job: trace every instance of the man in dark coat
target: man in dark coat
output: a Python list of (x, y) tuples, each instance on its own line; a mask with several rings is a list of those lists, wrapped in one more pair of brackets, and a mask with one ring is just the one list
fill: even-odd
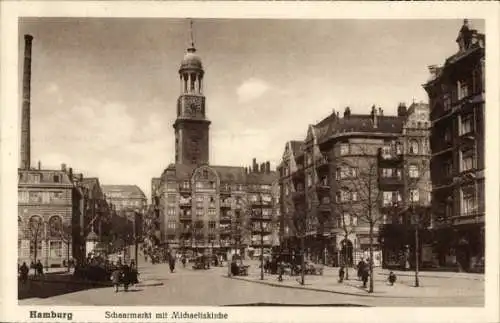
[(175, 269), (175, 264), (176, 260), (174, 255), (170, 254), (168, 256), (169, 267), (172, 274), (173, 273)]
[(357, 274), (358, 280), (362, 280), (362, 275), (366, 265), (363, 259), (361, 259), (358, 264), (357, 267)]

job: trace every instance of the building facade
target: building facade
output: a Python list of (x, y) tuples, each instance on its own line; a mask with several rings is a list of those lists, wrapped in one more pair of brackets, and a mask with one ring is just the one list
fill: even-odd
[(485, 162), (484, 158), (485, 78), (484, 64), (485, 56), (485, 37), (469, 26), (469, 21), (465, 20), (456, 40), (458, 47), (458, 52), (447, 58), (443, 66), (429, 66), (431, 78), (423, 85), (428, 94), (431, 111), (431, 145), (432, 151), (431, 172), (433, 187), (433, 196), (434, 212), (437, 217), (436, 224), (437, 228), (436, 235), (439, 239), (439, 261), (441, 265), (459, 267), (460, 269), (472, 271), (484, 271), (484, 231), (485, 195), (484, 176)]
[(230, 251), (242, 254), (252, 254), (258, 248), (263, 246), (267, 249), (278, 243), (276, 196), (279, 192), (276, 172), (271, 170), (269, 162), (258, 165), (254, 158), (252, 167), (210, 165), (209, 159), (209, 127), (211, 122), (206, 118), (205, 98), (203, 91), (204, 70), (201, 59), (196, 53), (195, 44), (191, 42), (179, 68), (180, 93), (177, 103), (177, 118), (173, 125), (175, 134), (175, 162), (166, 168), (160, 178), (152, 178), (152, 221), (153, 231), (160, 231), (160, 243), (183, 252), (205, 253), (209, 252), (226, 254)]
[[(309, 126), (305, 140), (287, 142), (280, 167), (281, 204), (282, 216), (280, 221), (283, 244), (290, 249), (299, 249), (299, 237), (305, 237), (304, 250), (307, 257), (330, 264), (352, 264), (361, 258), (371, 245), (377, 250), (383, 249), (378, 234), (380, 226), (397, 220), (389, 215), (397, 210), (403, 224), (411, 200), (427, 206), (430, 200), (429, 153), (428, 134), (429, 122), (427, 105), (414, 103), (407, 109), (404, 105), (400, 105), (397, 116), (386, 116), (381, 109), (372, 108), (370, 114), (358, 115), (352, 114), (349, 107), (345, 109), (343, 117), (335, 112), (317, 124)], [(376, 253), (375, 264), (382, 264), (382, 255)], [(373, 238), (370, 243), (370, 222), (372, 222)], [(407, 180), (411, 175), (415, 181)], [(391, 156), (398, 156), (394, 162)]]

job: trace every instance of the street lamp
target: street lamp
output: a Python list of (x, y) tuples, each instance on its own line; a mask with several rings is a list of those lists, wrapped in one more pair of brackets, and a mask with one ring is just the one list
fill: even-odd
[(419, 287), (419, 235), (419, 228), (420, 216), (415, 212), (415, 208), (412, 200), (410, 208), (411, 213), (415, 219), (415, 287)]

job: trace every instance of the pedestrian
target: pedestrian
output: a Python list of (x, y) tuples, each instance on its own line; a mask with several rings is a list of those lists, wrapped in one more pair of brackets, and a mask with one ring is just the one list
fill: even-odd
[(43, 265), (42, 265), (40, 260), (38, 260), (36, 264), (36, 271), (38, 275), (43, 276), (44, 274), (43, 269)]
[(172, 274), (174, 272), (175, 268), (175, 257), (171, 256), (169, 258), (169, 268)]
[(123, 267), (123, 276), (122, 274), (123, 279), (123, 283), (125, 292), (128, 292), (128, 289), (131, 282), (131, 270), (130, 268), (126, 263)]
[(367, 267), (369, 266), (364, 266), (364, 268), (362, 272), (362, 276), (363, 286), (364, 288), (368, 287), (366, 285), (368, 281), (368, 279), (370, 274), (368, 269)]
[(285, 269), (284, 261), (282, 260), (280, 260), (278, 264), (278, 281), (283, 281), (283, 276)]
[(25, 262), (23, 262), (19, 269), (21, 282), (24, 284), (27, 282), (28, 278), (29, 269)]
[(112, 273), (112, 282), (115, 288), (115, 292), (116, 294), (119, 290), (119, 287), (120, 283), (122, 280), (122, 272), (119, 266), (115, 266)]
[(183, 255), (181, 259), (181, 261), (184, 269), (186, 267), (186, 263), (187, 261), (185, 256)]
[(392, 286), (393, 286), (396, 281), (396, 279), (397, 279), (395, 274), (391, 271), (389, 274), (388, 279), (389, 284)]
[(358, 280), (362, 280), (362, 275), (364, 270), (365, 264), (364, 260), (363, 259), (362, 257), (357, 266), (357, 274)]
[(339, 269), (339, 283), (342, 283), (344, 279), (345, 273), (344, 267), (342, 265)]

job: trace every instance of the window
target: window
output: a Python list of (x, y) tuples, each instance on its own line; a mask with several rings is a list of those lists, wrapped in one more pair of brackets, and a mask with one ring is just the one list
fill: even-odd
[(167, 211), (167, 215), (172, 217), (176, 215), (176, 209), (174, 208), (168, 208)]
[(416, 140), (412, 140), (409, 142), (410, 146), (409, 149), (410, 147), (410, 154), (418, 154), (419, 150), (419, 146), (417, 141)]
[(410, 165), (409, 168), (409, 177), (412, 178), (417, 178), (419, 177), (419, 173), (418, 168), (416, 165)]
[(474, 155), (472, 150), (469, 150), (465, 151), (460, 151), (461, 157), (461, 172), (466, 172), (464, 171), (472, 170), (474, 167)]
[(287, 183), (284, 185), (284, 195), (287, 196), (289, 195), (289, 187)]
[(419, 197), (419, 191), (415, 189), (411, 190), (410, 191), (410, 201), (413, 202), (418, 202), (420, 200)]
[(477, 209), (477, 205), (476, 200), (474, 194), (474, 188), (472, 187), (462, 188), (462, 204), (462, 215), (466, 216), (475, 213)]
[(18, 191), (18, 198), (20, 203), (27, 203), (29, 200), (29, 193), (26, 191)]
[(401, 200), (401, 195), (396, 191), (386, 191), (384, 192), (383, 193), (383, 206), (392, 206), (394, 203), (402, 201)]
[(190, 188), (190, 184), (189, 181), (184, 181), (182, 184), (182, 188), (184, 189), (188, 189)]
[(168, 195), (167, 198), (168, 203), (170, 204), (174, 204), (176, 201), (176, 195), (171, 194), (173, 195)]
[(453, 175), (453, 164), (451, 160), (449, 160), (444, 162), (444, 172), (446, 176), (450, 176)]
[(446, 112), (450, 110), (452, 104), (450, 96), (447, 92), (443, 97), (443, 110)]
[(216, 227), (216, 222), (214, 221), (209, 221), (208, 224), (209, 229), (215, 229)]
[(342, 227), (343, 225), (347, 226), (351, 225), (351, 216), (348, 212), (344, 212), (342, 215), (343, 219), (342, 223)]
[(450, 143), (451, 141), (451, 132), (450, 128), (446, 128), (444, 132), (444, 140), (446, 143)]
[(203, 183), (201, 182), (196, 182), (195, 187), (198, 189), (202, 189), (203, 187)]
[(402, 153), (402, 147), (401, 143), (397, 142), (395, 145), (396, 149), (396, 153), (397, 155), (401, 155)]
[(204, 214), (203, 209), (198, 209), (196, 210), (196, 214), (198, 217), (202, 217)]
[(387, 145), (382, 147), (382, 157), (386, 159), (391, 157), (392, 153), (392, 151), (391, 146)]
[(460, 135), (468, 134), (469, 133), (473, 131), (473, 116), (471, 113), (470, 115), (462, 116), (460, 116)]
[(53, 176), (53, 180), (55, 183), (59, 183), (60, 181), (60, 176), (57, 174)]
[(466, 81), (461, 82), (459, 81), (458, 83), (457, 81), (458, 95), (458, 99), (460, 100), (468, 96), (469, 94), (469, 87)]
[(349, 153), (349, 144), (345, 143), (342, 143), (340, 146), (340, 154), (341, 156), (346, 155), (350, 154)]
[(213, 216), (217, 215), (216, 214), (216, 209), (211, 208), (209, 209), (208, 210), (208, 215)]
[(62, 241), (50, 241), (50, 253), (49, 253), (51, 258), (58, 258), (62, 257)]

